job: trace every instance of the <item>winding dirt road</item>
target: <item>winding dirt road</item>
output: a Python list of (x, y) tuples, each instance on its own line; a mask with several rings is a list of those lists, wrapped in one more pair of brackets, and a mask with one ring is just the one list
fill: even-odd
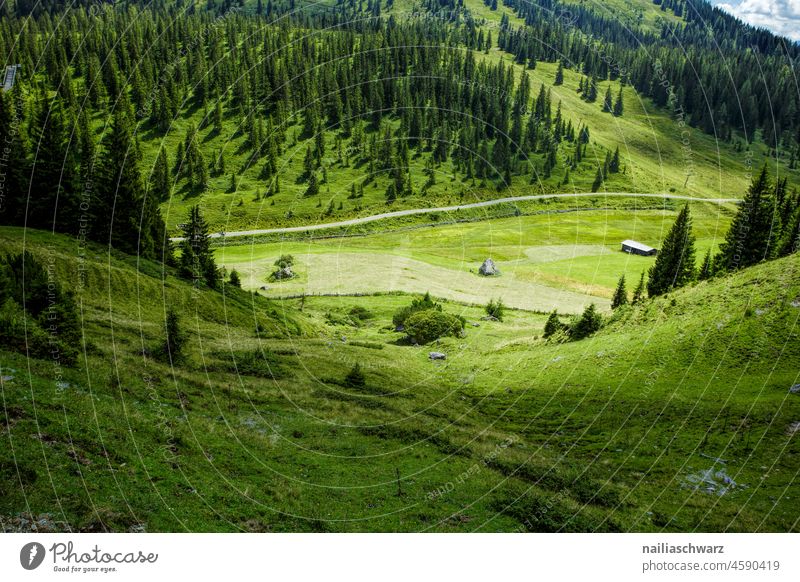
[[(443, 207), (406, 209), (335, 222), (310, 225), (227, 232), (220, 232), (209, 234), (211, 238), (227, 238), (273, 234), (315, 231), (363, 224), (386, 219), (431, 213), (444, 213), (492, 206), (500, 204), (556, 198), (613, 197), (634, 197), (645, 198), (679, 200), (717, 204), (738, 203), (740, 199), (728, 198), (703, 198), (676, 194), (630, 193), (571, 193), (531, 195), (501, 198), (479, 202)], [(170, 239), (175, 242), (182, 241), (182, 236)]]

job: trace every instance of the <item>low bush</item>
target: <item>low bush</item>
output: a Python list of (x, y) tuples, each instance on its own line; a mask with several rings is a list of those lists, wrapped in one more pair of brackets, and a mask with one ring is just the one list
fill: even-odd
[(408, 318), (414, 314), (422, 311), (433, 310), (441, 311), (441, 305), (432, 299), (429, 293), (427, 293), (421, 298), (414, 299), (410, 305), (402, 308), (395, 313), (393, 317), (393, 323), (396, 328), (399, 328), (404, 326)]
[(359, 364), (357, 362), (347, 375), (344, 380), (344, 385), (351, 388), (362, 388), (366, 386), (366, 378)]
[(464, 325), (463, 320), (455, 316), (436, 309), (429, 309), (415, 313), (406, 319), (404, 327), (405, 331), (412, 340), (418, 344), (426, 344), (439, 338), (447, 336), (459, 336), (462, 334)]
[(503, 320), (505, 310), (505, 306), (502, 299), (491, 299), (485, 308), (487, 315), (501, 321)]

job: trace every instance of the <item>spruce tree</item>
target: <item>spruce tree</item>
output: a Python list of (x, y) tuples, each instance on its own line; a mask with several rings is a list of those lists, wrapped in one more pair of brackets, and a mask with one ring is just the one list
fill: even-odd
[(9, 92), (0, 91), (0, 147), (0, 151), (5, 152), (4, 160), (6, 167), (2, 169), (5, 173), (4, 190), (5, 199), (0, 211), (0, 224), (20, 225), (24, 223), (25, 210), (27, 205), (30, 170), (30, 165), (28, 159), (28, 145), (22, 134), (21, 100), (18, 99), (17, 90)]
[(602, 108), (603, 112), (607, 112), (609, 113), (613, 111), (613, 106), (612, 95), (610, 86), (609, 85), (605, 94)]
[(612, 173), (618, 173), (620, 169), (620, 158), (619, 147), (617, 146), (613, 155), (609, 163), (609, 171)]
[[(116, 109), (109, 137), (103, 145), (103, 154), (99, 163), (99, 182), (95, 192), (97, 197), (96, 214), (97, 218), (93, 230), (100, 242), (108, 244), (124, 252), (132, 254), (136, 253), (140, 244), (140, 237), (151, 237), (150, 223), (140, 229), (143, 212), (144, 186), (139, 167), (140, 158), (137, 145), (133, 138), (130, 116), (126, 105), (122, 104)], [(147, 248), (152, 248), (152, 240), (141, 241)]]
[(642, 272), (638, 283), (634, 291), (631, 303), (633, 304), (637, 304), (641, 303), (644, 299), (645, 289), (645, 274), (646, 273)]
[(174, 309), (170, 308), (166, 314), (165, 325), (165, 338), (161, 348), (162, 355), (172, 364), (180, 361), (183, 357), (185, 344), (187, 339), (180, 325), (180, 319), (177, 313)]
[(570, 329), (570, 339), (577, 340), (583, 339), (597, 332), (602, 326), (602, 315), (596, 309), (595, 304), (590, 304), (584, 311), (581, 316)]
[(546, 339), (552, 336), (560, 330), (563, 329), (563, 325), (558, 317), (557, 310), (553, 310), (549, 316), (546, 323), (544, 327), (543, 337)]
[(621, 117), (624, 111), (623, 96), (623, 89), (621, 85), (613, 110), (613, 115), (617, 117)]
[(563, 60), (559, 60), (558, 67), (555, 75), (554, 86), (558, 86), (562, 85), (564, 80), (563, 65)]
[(223, 127), (223, 114), (221, 102), (218, 100), (216, 103), (214, 113), (214, 133), (218, 135), (222, 133)]
[(597, 100), (598, 92), (597, 83), (597, 79), (593, 76), (588, 83), (588, 87), (585, 92), (585, 98), (587, 102), (593, 103)]
[(316, 172), (312, 172), (309, 179), (307, 188), (304, 193), (304, 196), (309, 197), (316, 196), (319, 192), (319, 184)]
[(784, 225), (783, 232), (777, 255), (783, 257), (797, 252), (800, 247), (800, 202)]
[(604, 180), (603, 171), (602, 167), (598, 166), (598, 167), (591, 191), (594, 192), (598, 192), (598, 191), (602, 185)]
[(647, 288), (649, 298), (664, 294), (673, 289), (682, 287), (692, 280), (695, 270), (695, 260), (694, 237), (692, 233), (692, 222), (688, 202), (678, 215), (671, 229), (666, 237), (654, 263), (649, 270)]
[(80, 199), (78, 145), (72, 140), (70, 122), (58, 96), (51, 99), (42, 96), (37, 104), (38, 108), (34, 121), (33, 134), (34, 163), (30, 184), (31, 195), (28, 202), (27, 226), (37, 228), (47, 228), (62, 232), (77, 233), (80, 211)]
[(623, 273), (619, 280), (613, 296), (611, 305), (612, 309), (616, 309), (621, 306), (628, 304), (628, 297), (626, 288), (625, 277)]
[(700, 268), (698, 272), (698, 280), (702, 281), (710, 279), (712, 272), (712, 262), (711, 253), (709, 249), (705, 255), (702, 263)]
[(750, 266), (772, 257), (776, 252), (776, 245), (777, 230), (774, 226), (775, 214), (775, 200), (766, 164), (753, 180), (744, 198), (740, 204), (724, 241), (720, 246), (720, 253), (714, 263), (722, 269), (729, 271)]
[(149, 193), (155, 197), (160, 202), (168, 200), (172, 189), (172, 185), (166, 149), (162, 147), (159, 152), (150, 177), (149, 186)]
[(201, 213), (199, 206), (195, 205), (190, 210), (189, 215), (183, 229), (183, 239), (180, 243), (181, 256), (179, 262), (179, 271), (184, 278), (192, 281), (195, 286), (203, 282), (213, 289), (217, 287), (218, 272), (210, 245), (208, 233), (208, 227)]
[(364, 388), (366, 385), (366, 379), (359, 363), (356, 363), (346, 376), (344, 380), (344, 386), (351, 388)]

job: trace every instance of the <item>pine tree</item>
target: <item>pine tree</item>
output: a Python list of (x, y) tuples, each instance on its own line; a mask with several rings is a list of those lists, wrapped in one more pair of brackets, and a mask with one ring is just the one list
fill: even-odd
[(344, 379), (345, 386), (351, 388), (364, 388), (366, 385), (366, 379), (359, 363), (356, 363)]
[(167, 313), (165, 323), (165, 338), (161, 350), (162, 354), (171, 364), (180, 361), (183, 357), (185, 344), (187, 339), (181, 328), (179, 316), (175, 310), (170, 308)]
[(93, 231), (99, 241), (131, 254), (136, 253), (140, 244), (149, 249), (145, 256), (154, 259), (152, 234), (150, 224), (141, 225), (144, 208), (144, 185), (139, 167), (140, 158), (138, 148), (133, 139), (130, 116), (126, 105), (120, 104), (115, 111), (111, 131), (104, 145), (103, 154), (99, 163), (99, 175), (98, 186), (94, 191), (97, 197), (95, 208), (97, 218)]
[[(81, 112), (78, 129), (79, 133), (80, 166), (79, 171), (81, 186), (82, 190), (85, 192), (90, 188), (93, 182), (97, 150), (97, 146), (93, 130), (91, 129), (87, 110), (84, 108)], [(81, 215), (91, 220), (91, 214), (90, 210), (83, 208), (84, 214)]]
[(214, 115), (213, 130), (216, 135), (222, 134), (223, 128), (223, 112), (221, 103), (218, 99), (215, 106)]
[(28, 201), (27, 227), (50, 228), (60, 232), (77, 232), (80, 214), (78, 145), (71, 141), (69, 123), (59, 97), (49, 98), (42, 96), (37, 104), (38, 108), (34, 121), (33, 136), (34, 161), (32, 175), (29, 180), (31, 196)]
[(549, 316), (546, 323), (544, 327), (543, 337), (546, 339), (552, 336), (564, 327), (559, 318), (556, 310), (554, 310)]
[(309, 179), (307, 187), (303, 195), (307, 197), (316, 196), (319, 192), (319, 185), (317, 176), (316, 172), (312, 172)]
[(688, 204), (686, 204), (679, 214), (669, 233), (666, 237), (654, 263), (649, 270), (647, 288), (649, 298), (664, 294), (673, 289), (682, 287), (693, 279), (695, 270), (695, 259), (694, 238), (692, 232), (692, 223)]
[(597, 99), (598, 94), (597, 81), (596, 77), (593, 76), (588, 83), (588, 87), (585, 92), (585, 97), (586, 101), (590, 103), (594, 103)]
[(644, 299), (645, 289), (645, 274), (646, 273), (642, 272), (638, 283), (634, 291), (631, 303), (633, 304), (637, 304), (641, 303)]
[(190, 187), (195, 190), (205, 190), (208, 186), (208, 172), (204, 156), (200, 150), (198, 144), (197, 130), (194, 124), (190, 124), (187, 130), (183, 144), (183, 159), (176, 160), (182, 170), (182, 174), (187, 177)]
[(613, 296), (611, 306), (613, 310), (619, 307), (628, 303), (628, 297), (626, 288), (625, 277), (626, 276), (622, 275), (619, 280)]
[(623, 89), (621, 85), (619, 91), (613, 110), (613, 115), (617, 117), (621, 117), (624, 111), (623, 96)]
[(613, 155), (609, 163), (609, 171), (612, 173), (618, 173), (620, 169), (620, 158), (619, 147), (617, 146)]
[(700, 269), (698, 273), (698, 280), (702, 281), (710, 279), (712, 272), (712, 264), (711, 253), (709, 249), (705, 255)]
[(303, 164), (305, 175), (311, 177), (309, 176), (313, 173), (317, 166), (316, 159), (309, 145), (306, 150)]
[(5, 171), (4, 191), (5, 199), (0, 210), (0, 222), (4, 224), (19, 225), (23, 224), (28, 195), (28, 189), (30, 173), (30, 165), (28, 159), (28, 146), (21, 132), (21, 100), (17, 100), (17, 90), (9, 92), (0, 91), (0, 151), (4, 152)]
[(149, 186), (149, 193), (161, 202), (168, 200), (171, 192), (172, 186), (166, 149), (162, 147), (159, 152), (150, 177)]
[(597, 332), (602, 326), (602, 315), (596, 309), (595, 304), (590, 304), (584, 311), (579, 319), (570, 329), (570, 339), (577, 340), (583, 339)]
[(554, 85), (557, 86), (563, 85), (564, 78), (563, 65), (563, 60), (559, 60), (558, 67), (555, 76)]
[(794, 209), (790, 213), (787, 207), (786, 211), (787, 217), (784, 221), (781, 238), (778, 248), (777, 256), (787, 256), (797, 251), (800, 246), (800, 198), (795, 190), (790, 203)]
[(598, 166), (597, 172), (593, 183), (591, 191), (594, 192), (598, 192), (603, 183), (604, 179), (603, 172), (603, 167)]
[(607, 112), (609, 113), (613, 111), (612, 95), (610, 86), (609, 85), (605, 94), (602, 109), (603, 112)]
[(208, 227), (197, 204), (191, 208), (186, 222), (183, 228), (183, 239), (180, 243), (181, 254), (179, 264), (179, 271), (183, 277), (192, 281), (195, 286), (203, 282), (211, 288), (216, 288), (218, 279), (218, 272), (209, 240)]
[(749, 266), (770, 258), (775, 254), (777, 230), (774, 226), (775, 212), (775, 200), (766, 164), (753, 180), (731, 224), (725, 240), (720, 246), (720, 253), (715, 262), (720, 268), (730, 271)]

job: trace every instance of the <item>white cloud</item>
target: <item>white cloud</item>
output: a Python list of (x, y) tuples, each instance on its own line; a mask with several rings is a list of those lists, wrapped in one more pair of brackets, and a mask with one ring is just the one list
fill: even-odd
[(800, 41), (800, 0), (732, 0), (728, 2), (714, 1), (718, 7), (736, 16), (747, 23), (768, 29), (792, 39)]

